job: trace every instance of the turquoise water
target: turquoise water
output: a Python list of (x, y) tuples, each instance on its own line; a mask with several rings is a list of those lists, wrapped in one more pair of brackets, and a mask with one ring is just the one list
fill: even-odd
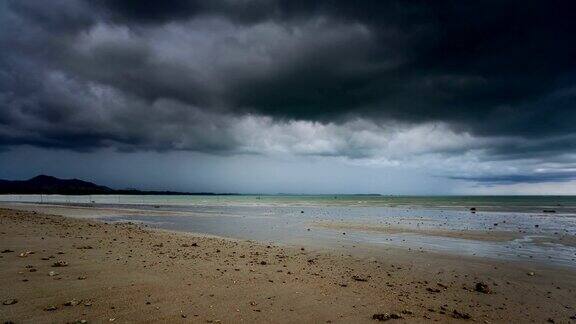
[(475, 206), (478, 210), (493, 211), (539, 212), (552, 209), (559, 213), (576, 213), (576, 196), (390, 196), (368, 195), (240, 195), (218, 196), (197, 196), (175, 195), (168, 196), (158, 195), (96, 195), (74, 196), (52, 195), (0, 195), (0, 201), (34, 202), (53, 203), (86, 203), (109, 204), (178, 205), (203, 206), (352, 206), (393, 207), (447, 209), (468, 209)]

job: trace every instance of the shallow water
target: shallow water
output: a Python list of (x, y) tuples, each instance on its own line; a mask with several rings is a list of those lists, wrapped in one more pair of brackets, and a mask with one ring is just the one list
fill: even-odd
[(84, 203), (148, 205), (211, 206), (346, 206), (350, 207), (359, 206), (443, 209), (467, 209), (471, 207), (475, 207), (483, 211), (497, 211), (540, 212), (545, 209), (552, 209), (559, 213), (569, 213), (576, 214), (576, 196), (392, 196), (370, 195), (214, 195), (210, 196), (204, 195), (84, 195), (80, 196), (62, 195), (0, 195), (0, 201), (38, 202), (49, 203)]
[[(433, 251), (462, 255), (508, 259), (513, 259), (576, 267), (576, 247), (567, 245), (534, 242), (536, 238), (551, 240), (560, 235), (571, 236), (576, 235), (576, 217), (502, 212), (494, 213), (473, 213), (461, 211), (444, 211), (420, 209), (405, 209), (385, 207), (298, 207), (227, 206), (223, 207), (193, 207), (176, 209), (194, 211), (194, 216), (132, 216), (107, 218), (108, 221), (134, 221), (145, 222), (154, 227), (189, 232), (196, 232), (243, 239), (290, 244), (305, 243), (322, 246), (348, 246), (361, 245), (402, 247), (416, 250)], [(463, 239), (433, 235), (426, 235), (426, 230), (459, 231), (465, 230), (509, 232), (518, 238), (507, 241)], [(395, 233), (391, 233), (350, 229), (333, 229), (315, 226), (318, 222), (329, 222), (335, 224), (358, 224), (396, 228)], [(400, 228), (405, 228), (407, 232), (397, 232)], [(416, 228), (419, 233), (409, 233)], [(165, 206), (164, 210), (170, 210), (170, 206)]]
[[(105, 221), (128, 221), (145, 223), (153, 227), (171, 230), (209, 234), (235, 238), (294, 245), (303, 244), (327, 247), (369, 246), (373, 252), (379, 248), (398, 247), (414, 250), (430, 251), (461, 255), (543, 263), (576, 268), (576, 214), (572, 210), (574, 197), (535, 197), (533, 201), (526, 197), (505, 199), (497, 196), (492, 202), (486, 197), (460, 197), (446, 198), (420, 197), (410, 206), (410, 199), (405, 197), (391, 205), (392, 199), (378, 197), (350, 196), (332, 198), (325, 196), (282, 196), (278, 197), (240, 196), (188, 196), (43, 196), (43, 202), (110, 208), (127, 208), (139, 210), (138, 215), (131, 214), (99, 217)], [(446, 231), (450, 232), (473, 231), (487, 234), (482, 239), (455, 238), (437, 234)], [(509, 240), (491, 239), (490, 232), (510, 234)], [(16, 199), (13, 195), (11, 201), (29, 201), (40, 197), (27, 196)], [(553, 208), (562, 213), (542, 213), (542, 210)], [(320, 223), (336, 224), (336, 228), (316, 226)], [(384, 229), (380, 231), (358, 229), (364, 226)], [(479, 212), (471, 213), (468, 209), (470, 205), (476, 207)], [(395, 229), (389, 233), (385, 229)], [(355, 225), (347, 229), (348, 224)]]

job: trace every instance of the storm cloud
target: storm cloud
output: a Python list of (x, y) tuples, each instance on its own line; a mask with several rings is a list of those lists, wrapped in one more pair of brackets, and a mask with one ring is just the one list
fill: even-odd
[(428, 169), (446, 178), (490, 184), (571, 181), (576, 149), (576, 80), (575, 3), (568, 1), (485, 1), (472, 3), (459, 1), (339, 1), (249, 0), (145, 1), (121, 0), (69, 1), (8, 0), (0, 3), (0, 150), (13, 149), (24, 145), (87, 152), (110, 148), (124, 152), (147, 151), (192, 151), (222, 156), (247, 155), (342, 157), (354, 164), (410, 165)]

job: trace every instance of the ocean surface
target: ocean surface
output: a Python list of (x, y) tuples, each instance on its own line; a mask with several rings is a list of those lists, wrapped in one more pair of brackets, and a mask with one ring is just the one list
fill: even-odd
[(469, 256), (542, 263), (576, 269), (576, 196), (435, 196), (423, 197), (360, 195), (323, 195), (311, 196), (289, 195), (173, 196), (129, 196), (107, 195), (75, 196), (51, 195), (0, 195), (0, 201), (15, 203), (39, 203), (46, 206), (63, 205), (97, 209), (108, 208), (116, 211), (109, 214), (95, 213), (94, 218), (110, 222), (138, 222), (152, 227), (178, 231), (200, 233), (243, 239), (291, 245), (311, 245), (330, 248), (345, 248), (352, 252), (358, 246), (370, 247), (372, 251), (394, 247), (419, 251), (427, 251)]

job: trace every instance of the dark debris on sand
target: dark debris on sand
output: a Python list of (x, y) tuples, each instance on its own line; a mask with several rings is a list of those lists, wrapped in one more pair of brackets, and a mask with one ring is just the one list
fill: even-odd
[(372, 317), (373, 320), (382, 321), (386, 321), (394, 319), (402, 319), (403, 317), (397, 314), (393, 313), (377, 313), (378, 314), (374, 314)]

